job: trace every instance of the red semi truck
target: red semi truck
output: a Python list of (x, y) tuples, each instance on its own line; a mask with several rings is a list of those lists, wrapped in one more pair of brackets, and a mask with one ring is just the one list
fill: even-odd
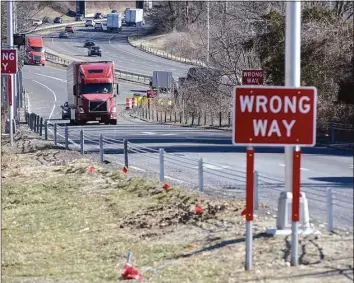
[(117, 108), (116, 97), (119, 93), (119, 85), (115, 83), (114, 61), (100, 61), (98, 62), (72, 62), (67, 69), (67, 82), (68, 104), (70, 111), (70, 122), (73, 124), (80, 124), (82, 125), (90, 121), (98, 121), (99, 123), (112, 124), (117, 124)]

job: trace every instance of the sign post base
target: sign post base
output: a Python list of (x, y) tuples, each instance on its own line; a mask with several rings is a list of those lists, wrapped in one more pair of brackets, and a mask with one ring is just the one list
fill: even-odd
[[(292, 192), (281, 192), (278, 202), (277, 221), (276, 228), (268, 228), (266, 231), (267, 234), (275, 236), (278, 235), (291, 235), (292, 219)], [(317, 232), (310, 227), (309, 215), (308, 202), (305, 193), (301, 192), (300, 195), (300, 213), (299, 230), (299, 234), (313, 234)]]

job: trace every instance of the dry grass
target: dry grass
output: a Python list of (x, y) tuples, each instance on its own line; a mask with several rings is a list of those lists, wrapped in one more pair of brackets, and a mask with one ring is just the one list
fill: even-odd
[[(237, 201), (224, 201), (205, 198), (178, 188), (172, 188), (166, 192), (158, 184), (151, 181), (126, 176), (97, 166), (93, 174), (86, 171), (93, 162), (87, 159), (80, 159), (69, 162), (65, 165), (58, 165), (49, 156), (59, 158), (62, 153), (46, 147), (29, 152), (25, 150), (29, 143), (24, 140), (21, 150), (11, 151), (5, 146), (2, 153), (3, 187), (3, 259), (2, 266), (4, 282), (115, 282), (119, 279), (128, 250), (133, 252), (133, 263), (144, 275), (147, 282), (349, 282), (348, 277), (352, 276), (353, 260), (353, 238), (351, 234), (330, 234), (300, 238), (301, 266), (290, 268), (286, 263), (289, 259), (289, 238), (268, 238), (263, 233), (265, 226), (274, 225), (274, 219), (258, 216), (255, 222), (254, 259), (254, 270), (246, 273), (243, 268), (245, 254), (244, 231), (245, 224), (240, 212), (245, 203)], [(198, 203), (205, 209), (202, 216), (195, 214), (193, 207)], [(36, 140), (31, 140), (32, 148)], [(47, 164), (40, 164), (49, 159)]]

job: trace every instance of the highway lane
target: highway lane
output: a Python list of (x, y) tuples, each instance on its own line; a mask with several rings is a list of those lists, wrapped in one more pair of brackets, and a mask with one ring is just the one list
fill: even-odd
[(50, 51), (50, 50), (67, 55), (74, 56), (78, 59), (90, 61), (91, 60), (97, 60), (97, 58), (91, 58), (87, 56), (87, 49), (83, 48), (83, 44), (87, 38), (94, 39), (101, 47), (103, 51), (103, 55), (100, 59), (115, 61), (117, 68), (129, 72), (151, 75), (154, 70), (167, 71), (172, 71), (174, 77), (185, 76), (191, 66), (152, 55), (139, 50), (129, 45), (127, 41), (127, 36), (135, 33), (136, 29), (133, 27), (127, 27), (123, 26), (123, 31), (117, 34), (95, 31), (90, 27), (77, 27), (75, 34), (71, 35), (69, 39), (59, 39), (58, 37), (59, 31), (44, 35), (46, 48)]

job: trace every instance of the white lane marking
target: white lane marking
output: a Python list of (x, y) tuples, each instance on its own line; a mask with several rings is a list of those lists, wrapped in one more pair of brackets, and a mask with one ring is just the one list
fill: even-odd
[(353, 168), (353, 165), (350, 165), (349, 168)]
[(168, 134), (163, 134), (160, 136), (172, 136), (177, 135), (172, 133), (166, 133)]
[[(50, 88), (44, 84), (41, 83), (35, 80), (25, 77), (23, 77), (30, 80), (36, 83), (41, 85), (46, 88), (52, 93), (54, 98), (54, 102), (56, 102), (57, 102), (57, 98), (54, 91)], [(54, 112), (56, 106), (55, 103), (53, 105), (53, 107), (48, 119), (52, 119), (51, 118)]]
[(285, 164), (278, 164), (279, 166), (284, 167), (285, 167)]
[[(230, 166), (217, 166), (209, 164), (208, 165), (207, 163), (202, 166), (205, 168), (215, 170), (220, 170), (230, 168)], [(197, 166), (192, 167), (195, 169), (196, 169), (200, 168)]]
[(52, 78), (52, 79), (64, 82), (67, 82), (67, 80), (65, 80), (58, 78), (50, 76), (37, 73), (34, 73), (34, 74), (45, 77)]
[(172, 177), (165, 175), (165, 178), (168, 179), (176, 181), (182, 183), (186, 183), (186, 182)]
[(300, 168), (300, 170), (307, 171), (311, 171), (309, 169), (305, 168)]
[(139, 171), (146, 172), (146, 170), (144, 169), (139, 168), (134, 166), (130, 166), (128, 167)]
[(144, 134), (151, 135), (155, 135), (158, 133), (152, 132), (142, 132)]

